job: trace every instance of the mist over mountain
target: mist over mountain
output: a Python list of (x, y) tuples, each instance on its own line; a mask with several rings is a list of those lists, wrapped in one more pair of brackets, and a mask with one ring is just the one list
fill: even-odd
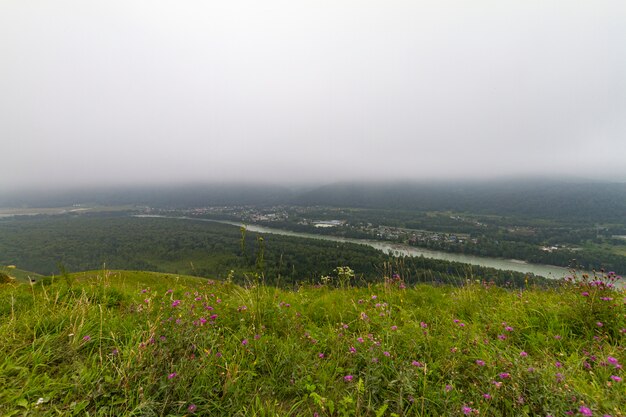
[(288, 186), (273, 184), (195, 184), (159, 186), (135, 186), (99, 188), (35, 190), (1, 194), (0, 207), (59, 207), (77, 205), (134, 205), (167, 208), (237, 205), (271, 206), (276, 205), (326, 206), (423, 211), (436, 210), (549, 218), (565, 217), (601, 221), (623, 218), (626, 211), (626, 183), (615, 183), (580, 180), (512, 179), (495, 181), (435, 182), (398, 181), (394, 182), (342, 182), (316, 186)]

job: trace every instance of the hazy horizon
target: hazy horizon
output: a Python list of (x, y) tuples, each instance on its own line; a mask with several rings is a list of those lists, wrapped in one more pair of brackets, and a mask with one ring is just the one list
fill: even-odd
[(340, 181), (417, 181), (515, 178), (520, 177), (571, 178), (626, 182), (626, 3), (615, 0), (576, 3), (564, 1), (465, 2), (458, 0), (420, 1), (287, 1), (171, 2), (139, 0), (96, 2), (61, 0), (55, 2), (10, 0), (0, 3), (0, 143), (3, 157), (0, 166), (0, 192), (26, 188), (58, 188), (199, 183), (325, 184)]

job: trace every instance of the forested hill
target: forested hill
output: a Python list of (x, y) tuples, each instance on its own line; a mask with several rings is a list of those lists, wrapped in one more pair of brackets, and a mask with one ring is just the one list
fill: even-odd
[(558, 219), (566, 218), (600, 222), (615, 221), (622, 222), (626, 213), (626, 183), (518, 181), (497, 182), (449, 183), (432, 184), (409, 182), (387, 183), (340, 183), (324, 186), (299, 195), (296, 200), (300, 205), (325, 205), (343, 207), (353, 207), (435, 211), (448, 210), (487, 214), (511, 215), (528, 217)]
[(486, 182), (385, 182), (369, 183), (363, 182), (337, 183), (315, 187), (291, 187), (263, 184), (223, 184), (114, 187), (85, 190), (78, 189), (68, 190), (56, 189), (0, 193), (0, 207), (58, 207), (76, 204), (123, 205), (133, 204), (160, 207), (180, 208), (227, 205), (248, 205), (262, 206), (281, 205), (326, 206), (437, 211), (461, 211), (479, 214), (489, 214), (550, 219), (578, 219), (590, 222), (622, 222), (626, 212), (626, 183), (611, 183), (605, 182), (537, 180), (531, 181), (511, 180)]

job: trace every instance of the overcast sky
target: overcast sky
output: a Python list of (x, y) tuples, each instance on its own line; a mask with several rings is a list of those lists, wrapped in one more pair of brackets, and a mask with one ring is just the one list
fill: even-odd
[(0, 190), (29, 185), (241, 180), (288, 181), (321, 181), (381, 178), (456, 178), (513, 175), (570, 175), (626, 181), (626, 1), (474, 0), (449, 1), (287, 0), (156, 1), (152, 0), (1, 0), (0, 13)]

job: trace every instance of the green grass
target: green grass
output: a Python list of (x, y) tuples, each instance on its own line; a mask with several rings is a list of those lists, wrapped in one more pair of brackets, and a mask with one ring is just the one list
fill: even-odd
[(0, 272), (7, 275), (12, 278), (13, 278), (19, 282), (29, 282), (32, 280), (37, 280), (43, 278), (43, 275), (30, 271), (22, 270), (14, 267), (13, 265), (3, 266), (0, 265)]
[(409, 288), (388, 281), (366, 287), (337, 289), (328, 285), (306, 286), (290, 291), (262, 285), (241, 286), (186, 276), (131, 271), (95, 271), (38, 280), (36, 285), (13, 283), (0, 286), (0, 416), (92, 415), (125, 416), (197, 415), (224, 416), (393, 416), (463, 415), (463, 411), (487, 416), (562, 415), (588, 407), (597, 415), (623, 416), (626, 399), (625, 382), (614, 381), (626, 376), (615, 363), (626, 364), (624, 292), (586, 283), (565, 285), (555, 289), (531, 288), (513, 291), (474, 283), (461, 287), (419, 285)]

